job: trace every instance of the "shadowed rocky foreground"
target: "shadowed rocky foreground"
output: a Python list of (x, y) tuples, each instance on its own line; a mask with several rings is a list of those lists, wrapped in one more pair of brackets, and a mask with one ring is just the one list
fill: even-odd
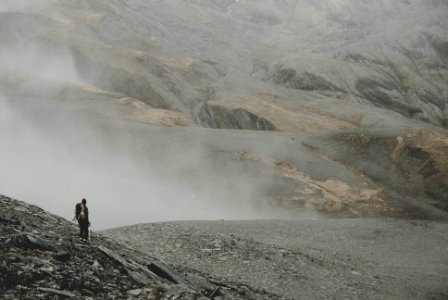
[(79, 241), (77, 226), (62, 218), (51, 214), (33, 205), (0, 196), (0, 290), (3, 299), (198, 299), (386, 299), (445, 299), (448, 295), (448, 250), (447, 223), (431, 221), (385, 219), (325, 219), (307, 216), (294, 220), (180, 222), (144, 224), (108, 230), (100, 234), (95, 232), (89, 243)]
[(77, 226), (62, 218), (51, 214), (33, 205), (0, 196), (0, 293), (2, 299), (171, 299), (279, 299), (274, 295), (260, 290), (256, 291), (245, 286), (229, 285), (212, 280), (196, 271), (184, 267), (173, 268), (160, 260), (130, 247), (119, 244), (113, 240), (94, 233), (90, 243), (79, 241)]

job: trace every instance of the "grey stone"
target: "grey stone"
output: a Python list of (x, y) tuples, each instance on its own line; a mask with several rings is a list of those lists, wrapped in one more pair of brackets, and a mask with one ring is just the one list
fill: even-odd
[(127, 293), (133, 296), (138, 296), (143, 293), (142, 289), (133, 289), (135, 290), (131, 290), (127, 291)]
[(152, 272), (160, 277), (170, 281), (177, 284), (185, 284), (187, 281), (185, 277), (174, 270), (164, 263), (160, 261), (154, 261), (150, 263), (148, 267)]
[(146, 285), (152, 282), (157, 281), (157, 276), (146, 268), (142, 266), (131, 260), (128, 261), (121, 256), (117, 253), (103, 246), (99, 246), (98, 249), (123, 266), (127, 272), (129, 276), (139, 283)]
[(73, 292), (59, 290), (50, 288), (45, 288), (39, 287), (38, 290), (41, 291), (48, 293), (62, 296), (72, 298), (76, 297), (76, 294), (72, 293)]
[(22, 234), (15, 236), (12, 240), (13, 244), (19, 247), (22, 247), (32, 249), (37, 249), (50, 251), (54, 251), (56, 250), (54, 246), (44, 239), (40, 237), (30, 234)]

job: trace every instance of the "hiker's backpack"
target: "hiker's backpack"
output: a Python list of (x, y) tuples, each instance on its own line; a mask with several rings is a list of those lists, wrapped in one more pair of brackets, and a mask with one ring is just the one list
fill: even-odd
[(77, 220), (84, 219), (85, 217), (84, 211), (82, 207), (82, 204), (81, 203), (77, 203), (75, 207), (75, 219)]

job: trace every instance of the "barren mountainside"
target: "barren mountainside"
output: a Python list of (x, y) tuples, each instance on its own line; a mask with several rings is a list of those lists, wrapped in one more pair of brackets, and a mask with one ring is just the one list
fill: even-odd
[[(207, 216), (207, 209), (217, 203), (222, 206), (209, 216), (219, 216), (226, 209), (245, 218), (254, 207), (257, 217), (282, 216), (305, 210), (347, 215), (376, 216), (380, 215), (446, 219), (448, 198), (447, 117), (448, 8), (446, 1), (350, 1), (346, 0), (232, 1), (114, 1), (7, 1), (0, 9), (0, 38), (3, 136), (8, 137), (11, 128), (24, 138), (19, 142), (12, 137), (4, 139), (11, 145), (2, 156), (6, 165), (15, 166), (8, 157), (25, 150), (23, 157), (43, 165), (32, 169), (38, 171), (53, 160), (68, 162), (63, 172), (55, 170), (49, 182), (60, 176), (72, 176), (82, 160), (88, 177), (112, 179), (94, 194), (97, 198), (112, 186), (121, 186), (119, 191), (112, 190), (105, 198), (127, 195), (128, 181), (140, 187), (128, 189), (146, 194), (144, 183), (163, 181), (159, 198), (186, 199), (202, 207), (204, 213), (193, 212), (195, 218)], [(26, 192), (16, 193), (20, 182), (12, 180), (2, 186), (6, 193), (27, 198)], [(118, 169), (129, 164), (129, 172), (109, 172), (103, 165)], [(183, 201), (173, 200), (181, 218)], [(180, 188), (180, 192), (168, 197), (164, 191)], [(66, 196), (42, 192), (41, 198)], [(40, 150), (35, 149), (40, 140), (44, 144)], [(102, 166), (89, 170), (97, 161)], [(80, 186), (91, 189), (84, 181)]]

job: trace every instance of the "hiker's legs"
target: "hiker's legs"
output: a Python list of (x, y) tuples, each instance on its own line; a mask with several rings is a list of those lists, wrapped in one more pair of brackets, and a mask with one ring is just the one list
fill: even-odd
[(84, 229), (84, 239), (88, 240), (89, 236), (89, 234), (88, 225), (86, 225)]
[(81, 236), (82, 238), (87, 240), (89, 235), (88, 228), (88, 223), (84, 224), (83, 222), (81, 225)]
[(83, 227), (81, 222), (79, 222), (80, 234), (80, 238), (84, 237), (83, 236)]

